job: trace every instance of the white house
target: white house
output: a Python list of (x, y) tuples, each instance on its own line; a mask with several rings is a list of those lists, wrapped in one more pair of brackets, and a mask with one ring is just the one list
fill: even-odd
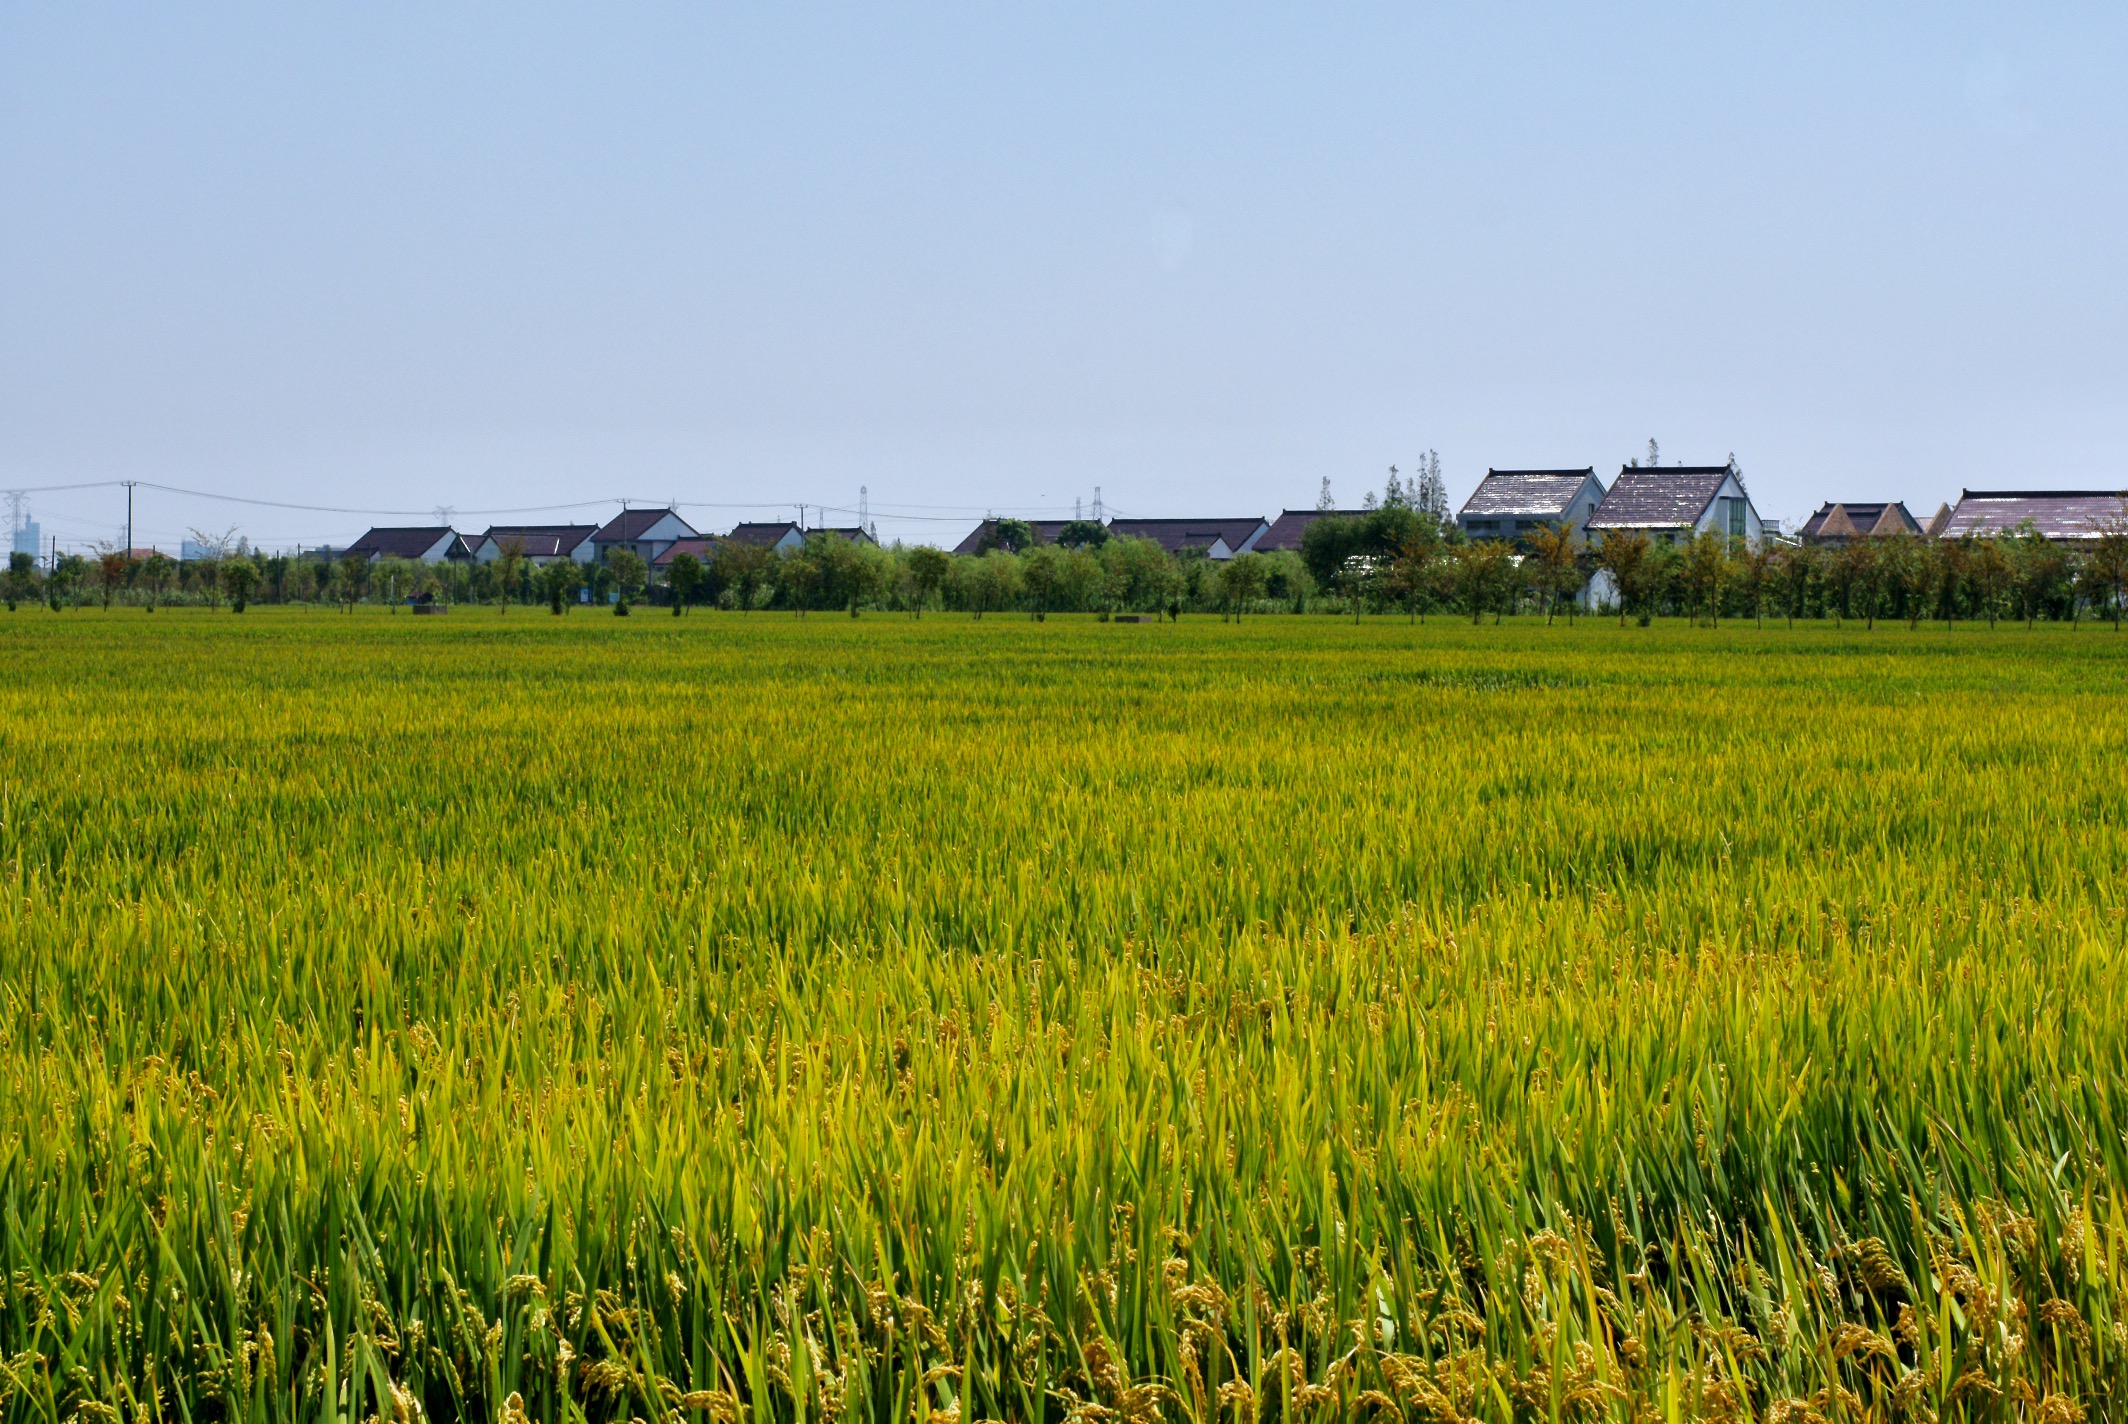
[(474, 544), (474, 556), (479, 563), (496, 563), (510, 544), (515, 543), (524, 557), (539, 567), (567, 558), (587, 565), (595, 556), (592, 540), (598, 527), (587, 525), (540, 525), (536, 526), (492, 526)]
[(672, 509), (626, 510), (593, 534), (591, 541), (595, 558), (602, 561), (615, 551), (624, 549), (635, 554), (650, 566), (676, 540), (699, 537), (697, 532)]
[(1586, 522), (1585, 528), (1592, 539), (1607, 530), (1638, 530), (1657, 543), (1689, 539), (1703, 532), (1714, 532), (1756, 547), (1766, 530), (1741, 481), (1740, 472), (1733, 463), (1721, 466), (1626, 466)]
[(1455, 517), (1463, 534), (1471, 540), (1523, 538), (1551, 526), (1565, 525), (1581, 538), (1581, 527), (1607, 494), (1592, 467), (1575, 470), (1490, 470)]

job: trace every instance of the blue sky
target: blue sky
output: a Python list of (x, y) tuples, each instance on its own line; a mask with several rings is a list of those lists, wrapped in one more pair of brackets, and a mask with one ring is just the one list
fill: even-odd
[[(1164, 6), (0, 6), (0, 488), (125, 478), (340, 508), (489, 509), (676, 495), (703, 527), (869, 496), (885, 537), (954, 539), (984, 511), (1068, 510), (1076, 498), (1132, 514), (1253, 514), (1312, 504), (1323, 477), (1346, 502), (1433, 447), (1459, 500), (1488, 466), (1616, 466), (1657, 437), (1667, 460), (1738, 460), (1765, 513), (1794, 519), (1824, 498), (1904, 497), (1919, 510), (1972, 487), (2128, 484), (2128, 183), (2128, 10), (2094, 6)], [(141, 494), (141, 543), (232, 524), (264, 543), (345, 539), (369, 520)], [(32, 495), (31, 510), (63, 541), (113, 537), (123, 499), (94, 490)]]

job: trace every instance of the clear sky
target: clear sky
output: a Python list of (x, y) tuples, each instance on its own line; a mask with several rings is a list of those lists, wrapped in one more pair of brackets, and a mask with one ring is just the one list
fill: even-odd
[[(0, 5), (0, 489), (124, 478), (347, 509), (454, 507), (477, 530), (487, 509), (676, 496), (702, 528), (869, 496), (884, 537), (955, 539), (983, 512), (1067, 511), (1100, 488), (1111, 513), (1241, 515), (1312, 505), (1323, 477), (1347, 504), (1433, 447), (1458, 502), (1488, 466), (1616, 466), (1658, 438), (1666, 461), (1739, 461), (1763, 513), (1792, 520), (1827, 498), (1903, 497), (1923, 515), (1962, 487), (2128, 485), (2128, 10), (2118, 5), (1171, 6), (1105, 5)], [(142, 493), (139, 543), (232, 524), (266, 544), (347, 539), (371, 520)], [(31, 512), (64, 542), (117, 536), (123, 496), (90, 490), (31, 495)]]

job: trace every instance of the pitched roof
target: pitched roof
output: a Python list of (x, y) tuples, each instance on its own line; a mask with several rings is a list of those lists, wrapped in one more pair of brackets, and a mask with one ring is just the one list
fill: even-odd
[[(441, 541), (449, 538), (463, 544), (450, 526), (406, 526), (402, 527), (373, 527), (345, 550), (343, 556), (350, 555), (367, 558), (391, 557), (417, 559), (425, 555)], [(450, 552), (456, 555), (458, 548), (455, 543)]]
[(1595, 477), (1593, 467), (1569, 470), (1490, 470), (1463, 505), (1458, 516), (1516, 516), (1558, 519), (1563, 516), (1585, 483)]
[(2011, 532), (2028, 520), (2048, 539), (2095, 539), (2115, 523), (2128, 522), (2128, 491), (1965, 491), (1942, 529), (1941, 537), (1958, 538), (1969, 534), (1985, 536)]
[[(983, 521), (952, 549), (955, 555), (971, 555), (977, 553), (986, 538), (992, 535), (1000, 520), (994, 517)], [(1056, 520), (1021, 521), (1032, 529), (1037, 543), (1054, 543), (1067, 525), (1074, 521)]]
[(1307, 528), (1319, 519), (1326, 517), (1349, 518), (1364, 518), (1371, 510), (1325, 510), (1283, 510), (1253, 547), (1255, 552), (1299, 551)]
[(1119, 519), (1111, 521), (1109, 528), (1114, 536), (1152, 539), (1171, 555), (1189, 549), (1208, 549), (1222, 539), (1230, 551), (1237, 552), (1267, 523), (1259, 518), (1202, 519)]
[(847, 527), (813, 527), (803, 531), (807, 539), (828, 535), (832, 535), (854, 543), (868, 543), (876, 546), (877, 542), (866, 528), (859, 526)]
[(522, 526), (492, 526), (480, 537), (479, 544), (493, 539), (500, 549), (512, 540), (516, 540), (525, 556), (533, 558), (551, 558), (571, 553), (594, 535), (597, 526), (585, 525), (526, 525)]
[(685, 553), (705, 562), (712, 558), (714, 553), (713, 545), (715, 541), (707, 538), (682, 538), (674, 541), (655, 556), (650, 563), (653, 568), (659, 569), (668, 568), (677, 554)]
[(801, 531), (794, 521), (774, 522), (744, 522), (736, 525), (724, 538), (734, 543), (772, 547), (789, 534)]
[(1675, 528), (1694, 525), (1709, 506), (1722, 484), (1733, 472), (1729, 465), (1717, 466), (1626, 466), (1587, 523), (1590, 528)]
[(1921, 527), (1902, 502), (1825, 502), (1804, 524), (1798, 532), (1799, 537), (1806, 539), (1860, 537), (1865, 535), (1881, 537), (1902, 533), (1919, 533)]
[[(668, 517), (679, 518), (674, 510), (667, 508), (625, 510), (598, 530), (593, 536), (595, 542), (604, 543), (631, 542), (642, 538), (646, 532), (660, 521)], [(692, 528), (680, 520), (683, 527)]]

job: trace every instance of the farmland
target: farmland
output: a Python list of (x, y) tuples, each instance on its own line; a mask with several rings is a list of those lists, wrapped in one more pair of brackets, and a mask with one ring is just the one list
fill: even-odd
[(1129, 626), (1063, 618), (393, 616), (258, 608), (0, 617), (0, 1417), (29, 1420), (800, 1419), (2105, 1418), (2128, 1409), (2128, 639), (2095, 627), (1640, 627), (1292, 618)]

